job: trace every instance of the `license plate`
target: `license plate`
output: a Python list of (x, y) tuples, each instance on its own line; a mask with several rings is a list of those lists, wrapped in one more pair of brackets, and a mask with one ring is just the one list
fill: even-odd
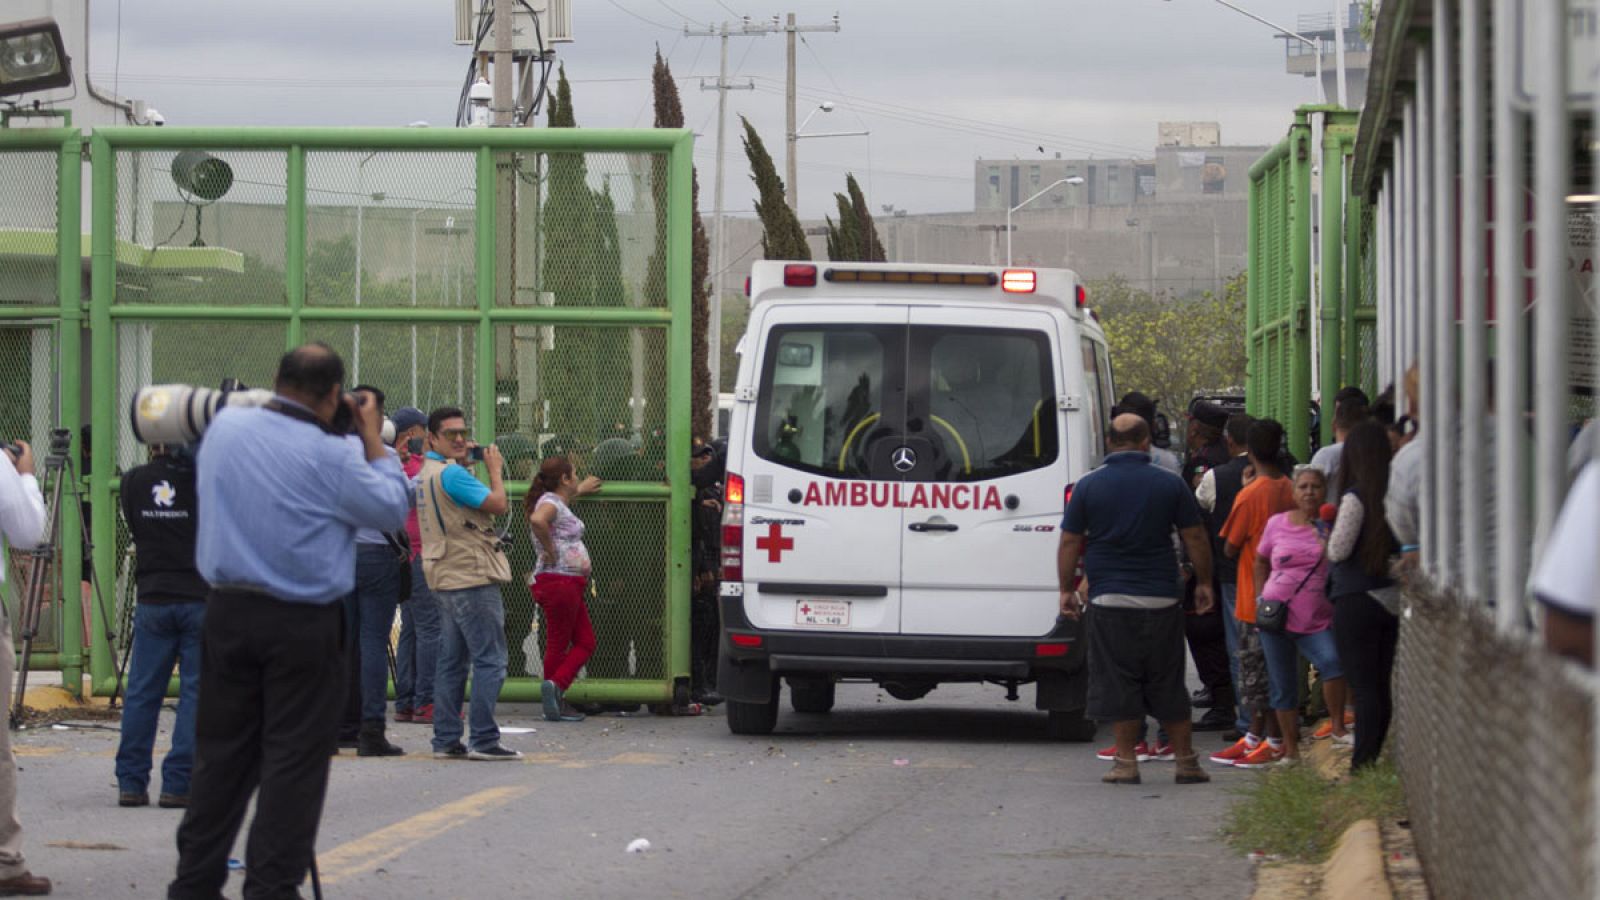
[(802, 599), (796, 602), (795, 622), (799, 625), (832, 626), (848, 626), (850, 622), (850, 601), (806, 600)]

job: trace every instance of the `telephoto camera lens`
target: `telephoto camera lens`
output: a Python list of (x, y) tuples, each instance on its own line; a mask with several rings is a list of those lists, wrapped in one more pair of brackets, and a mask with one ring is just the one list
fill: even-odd
[(244, 407), (262, 406), (273, 398), (273, 392), (266, 390), (220, 390), (181, 384), (148, 385), (137, 391), (131, 403), (130, 416), (133, 436), (144, 444), (192, 444), (199, 440), (219, 409), (229, 406)]

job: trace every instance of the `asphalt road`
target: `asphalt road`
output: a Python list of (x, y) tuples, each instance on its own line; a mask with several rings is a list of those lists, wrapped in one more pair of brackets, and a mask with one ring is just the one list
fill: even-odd
[[(605, 715), (577, 724), (545, 724), (532, 706), (501, 707), (501, 725), (534, 726), (538, 732), (504, 739), (528, 756), (519, 763), (438, 762), (428, 751), (426, 726), (393, 725), (389, 736), (411, 753), (398, 759), (360, 759), (347, 751), (336, 759), (317, 849), (326, 895), (331, 898), (608, 898), (1101, 897), (1114, 896), (1237, 898), (1250, 890), (1251, 866), (1224, 846), (1217, 834), (1233, 786), (1254, 775), (1216, 769), (1210, 786), (1175, 786), (1170, 763), (1146, 763), (1142, 787), (1102, 786), (1093, 745), (1050, 742), (1030, 696), (1009, 704), (995, 687), (945, 686), (918, 702), (898, 702), (869, 685), (846, 685), (831, 716), (802, 716), (785, 709), (771, 738), (731, 736), (720, 710), (699, 718)], [(53, 877), (59, 898), (161, 897), (175, 864), (174, 834), (180, 811), (117, 808), (113, 762), (118, 734), (107, 728), (28, 731), (16, 736), (26, 854), (33, 871)], [(651, 842), (644, 853), (625, 852), (637, 837)], [(227, 893), (237, 897), (243, 876), (235, 874)], [(1218, 746), (1214, 735), (1201, 735), (1201, 749)], [(164, 750), (168, 711), (157, 750)]]

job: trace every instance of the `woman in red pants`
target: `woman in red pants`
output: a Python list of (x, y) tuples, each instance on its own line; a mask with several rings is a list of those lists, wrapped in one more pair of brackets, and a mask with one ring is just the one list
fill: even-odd
[(602, 480), (592, 476), (579, 480), (570, 461), (564, 456), (545, 458), (524, 501), (538, 556), (532, 583), (533, 600), (543, 609), (545, 618), (544, 676), (541, 693), (544, 718), (549, 721), (580, 721), (585, 717), (565, 700), (563, 695), (595, 649), (596, 641), (584, 599), (591, 567), (589, 553), (583, 541), (585, 525), (568, 506), (573, 499), (600, 491)]

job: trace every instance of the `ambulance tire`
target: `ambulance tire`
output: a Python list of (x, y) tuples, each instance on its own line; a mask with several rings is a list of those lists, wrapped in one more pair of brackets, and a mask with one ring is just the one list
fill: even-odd
[(809, 714), (825, 714), (830, 712), (835, 702), (835, 683), (827, 679), (798, 679), (790, 678), (789, 682), (791, 705), (795, 712)]
[(1082, 710), (1061, 711), (1049, 710), (1047, 726), (1049, 737), (1053, 740), (1082, 743), (1093, 740), (1097, 732), (1097, 724), (1085, 718)]
[(775, 727), (779, 710), (779, 682), (773, 678), (770, 699), (766, 702), (745, 702), (729, 699), (726, 704), (727, 710), (726, 717), (730, 731), (735, 734), (746, 735), (769, 735)]

